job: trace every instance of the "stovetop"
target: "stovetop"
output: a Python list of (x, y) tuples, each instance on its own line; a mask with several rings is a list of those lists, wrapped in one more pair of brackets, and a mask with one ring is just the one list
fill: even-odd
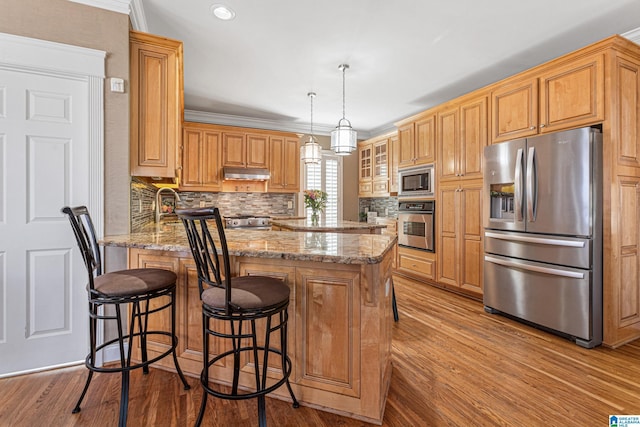
[(225, 228), (268, 228), (270, 225), (270, 216), (236, 215), (238, 216), (233, 216), (225, 217)]

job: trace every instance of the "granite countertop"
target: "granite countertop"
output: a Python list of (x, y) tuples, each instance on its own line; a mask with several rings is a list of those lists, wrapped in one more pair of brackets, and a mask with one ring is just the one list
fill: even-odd
[(271, 224), (288, 230), (297, 231), (337, 232), (347, 230), (362, 230), (381, 229), (386, 228), (386, 224), (379, 224), (363, 222), (349, 221), (320, 221), (318, 225), (313, 225), (309, 219), (302, 219), (280, 220), (271, 218)]
[[(347, 264), (375, 264), (381, 262), (386, 253), (392, 249), (397, 239), (396, 236), (369, 234), (354, 234), (319, 232), (267, 231), (263, 230), (225, 230), (230, 255), (266, 258), (278, 258), (303, 261), (324, 262)], [(157, 227), (153, 225), (144, 232), (106, 236), (101, 241), (101, 245), (108, 246), (183, 252), (191, 252), (182, 223), (169, 223)], [(216, 227), (209, 227), (213, 231)]]

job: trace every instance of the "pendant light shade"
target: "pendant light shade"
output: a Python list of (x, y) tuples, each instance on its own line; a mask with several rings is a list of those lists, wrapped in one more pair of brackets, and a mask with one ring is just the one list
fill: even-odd
[(309, 92), (307, 95), (311, 101), (311, 111), (310, 132), (309, 139), (301, 148), (301, 158), (305, 164), (317, 164), (321, 162), (322, 158), (322, 150), (319, 144), (317, 143), (313, 133), (313, 99), (317, 94), (313, 92)]
[(357, 149), (357, 133), (351, 126), (350, 121), (346, 119), (345, 114), (345, 71), (349, 68), (349, 64), (341, 64), (338, 68), (343, 72), (343, 113), (342, 117), (339, 121), (337, 126), (331, 133), (331, 148), (337, 155), (348, 155)]

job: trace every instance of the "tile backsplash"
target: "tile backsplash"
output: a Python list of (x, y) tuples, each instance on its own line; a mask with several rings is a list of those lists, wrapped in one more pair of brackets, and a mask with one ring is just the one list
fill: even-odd
[[(295, 215), (296, 194), (274, 193), (244, 193), (240, 192), (228, 193), (188, 192), (179, 192), (181, 200), (177, 205), (184, 207), (199, 207), (203, 203), (207, 206), (218, 206), (223, 216), (246, 215), (291, 216)], [(155, 213), (154, 209), (155, 203), (155, 195), (158, 189), (152, 185), (133, 177), (131, 183), (131, 231), (136, 232), (146, 225), (154, 222)], [(293, 208), (287, 208), (290, 201)]]
[(398, 197), (385, 197), (383, 198), (359, 198), (359, 211), (361, 215), (361, 220), (366, 220), (366, 215), (364, 215), (364, 219), (362, 219), (365, 211), (376, 212), (381, 217), (389, 217), (396, 218), (398, 214)]

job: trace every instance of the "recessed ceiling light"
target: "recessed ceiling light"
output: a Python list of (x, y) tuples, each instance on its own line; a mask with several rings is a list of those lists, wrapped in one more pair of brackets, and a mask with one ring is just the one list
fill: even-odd
[(226, 21), (234, 19), (236, 14), (233, 10), (226, 6), (221, 4), (213, 4), (210, 9), (213, 14), (218, 18)]

